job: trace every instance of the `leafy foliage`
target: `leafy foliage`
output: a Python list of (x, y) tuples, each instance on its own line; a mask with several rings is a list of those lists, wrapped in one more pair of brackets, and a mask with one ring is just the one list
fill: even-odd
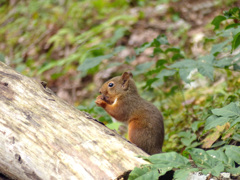
[[(185, 148), (183, 152), (183, 156), (174, 152), (154, 155), (142, 158), (150, 162), (150, 165), (144, 165), (139, 168), (135, 168), (130, 175), (130, 179), (145, 179), (150, 177), (153, 179), (157, 179), (168, 171), (175, 169), (174, 179), (187, 179), (190, 172), (200, 171), (204, 174), (210, 174), (217, 177), (219, 176), (221, 172), (229, 172), (236, 176), (240, 175), (239, 166), (240, 150), (239, 146), (230, 145), (240, 142), (239, 136), (240, 132), (240, 112), (239, 101), (232, 102), (221, 108), (212, 109), (207, 115), (206, 121), (197, 121), (193, 123), (192, 130), (178, 133), (181, 141)], [(228, 25), (223, 31), (219, 31), (215, 39), (227, 37), (232, 35), (232, 39), (227, 38), (221, 42), (213, 45), (209, 55), (206, 55), (195, 60), (186, 58), (182, 55), (177, 55), (183, 60), (175, 62), (172, 58), (170, 62), (165, 59), (160, 59), (155, 67), (155, 69), (150, 72), (151, 75), (155, 74), (154, 78), (147, 81), (145, 87), (151, 88), (155, 86), (159, 86), (163, 84), (165, 77), (180, 77), (184, 82), (188, 83), (192, 82), (189, 78), (191, 72), (195, 69), (203, 76), (208, 77), (212, 82), (214, 79), (214, 72), (217, 68), (221, 68), (234, 71), (239, 70), (239, 52), (234, 55), (227, 55), (221, 56), (219, 55), (230, 51), (232, 52), (238, 48), (238, 43), (236, 43), (240, 29), (238, 25)], [(226, 16), (217, 16), (212, 23), (215, 27), (215, 31), (220, 28), (220, 23), (228, 19), (235, 19), (239, 20), (240, 8), (234, 8), (224, 13)], [(172, 47), (168, 47), (167, 50), (160, 49), (161, 43), (154, 46), (153, 40), (151, 43), (146, 43), (141, 46), (136, 53), (136, 54), (151, 46), (155, 48), (153, 52), (165, 54)], [(201, 125), (204, 125), (203, 136), (205, 132), (205, 136), (201, 143), (199, 142), (196, 133)], [(202, 144), (202, 148), (219, 148), (216, 150), (210, 150), (206, 151), (202, 149), (195, 148)], [(190, 163), (187, 158), (189, 155), (192, 159), (196, 169)], [(173, 53), (178, 53), (181, 51), (177, 50)], [(169, 45), (167, 42), (165, 45)], [(155, 83), (161, 81), (161, 83)]]
[[(137, 18), (132, 15), (123, 13), (130, 3), (122, 0), (112, 3), (106, 0), (94, 1), (90, 3), (86, 1), (17, 1), (12, 4), (8, 2), (1, 3), (0, 13), (2, 16), (0, 23), (4, 25), (0, 30), (0, 41), (3, 42), (5, 47), (15, 47), (11, 50), (10, 48), (2, 48), (4, 54), (8, 55), (12, 66), (16, 66), (16, 69), (23, 73), (30, 75), (40, 75), (49, 70), (54, 69), (54, 73), (60, 76), (64, 75), (71, 68), (77, 69), (82, 72), (82, 77), (91, 72), (92, 68), (98, 66), (101, 62), (98, 56), (109, 58), (111, 57), (104, 54), (117, 53), (112, 52), (116, 43), (128, 30), (131, 24), (135, 22)], [(85, 64), (87, 62), (92, 62), (91, 66)], [(108, 19), (104, 18), (108, 15)]]

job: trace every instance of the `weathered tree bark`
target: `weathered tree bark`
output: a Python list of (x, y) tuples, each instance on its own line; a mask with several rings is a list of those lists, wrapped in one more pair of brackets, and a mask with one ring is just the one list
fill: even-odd
[(4, 64), (0, 62), (0, 173), (13, 179), (28, 180), (53, 180), (82, 179), (86, 180), (97, 179), (115, 179), (127, 171), (145, 162), (141, 159), (136, 157), (138, 155), (148, 155), (141, 150), (121, 137), (116, 133), (98, 122), (86, 114), (78, 110), (65, 102), (56, 96), (49, 90), (35, 80), (22, 75), (16, 72)]

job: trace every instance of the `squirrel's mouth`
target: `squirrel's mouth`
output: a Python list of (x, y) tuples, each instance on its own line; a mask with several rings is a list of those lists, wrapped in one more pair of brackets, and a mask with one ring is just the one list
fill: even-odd
[(109, 97), (110, 96), (106, 96), (102, 94), (102, 100), (103, 100), (107, 103), (112, 105), (113, 103), (114, 105), (115, 101), (111, 101)]
[(106, 102), (106, 103), (111, 104), (109, 100), (109, 97), (102, 94), (102, 98), (100, 98)]

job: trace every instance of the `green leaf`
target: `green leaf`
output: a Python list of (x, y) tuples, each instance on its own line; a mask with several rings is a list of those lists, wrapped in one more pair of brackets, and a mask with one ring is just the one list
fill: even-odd
[(26, 68), (26, 64), (18, 64), (16, 68), (15, 69), (16, 71), (22, 73)]
[(240, 17), (240, 12), (239, 14), (240, 8), (238, 7), (234, 7), (232, 8), (228, 11), (224, 11), (224, 16), (229, 19), (231, 18), (235, 19), (239, 19)]
[(114, 54), (109, 54), (107, 55), (99, 56), (91, 58), (84, 59), (86, 60), (79, 66), (77, 70), (80, 71), (87, 71), (92, 68), (100, 64), (103, 60), (108, 59), (114, 56), (112, 55)]
[(156, 154), (149, 157), (144, 157), (144, 159), (156, 165), (161, 168), (168, 168), (170, 171), (173, 168), (191, 167), (191, 165), (188, 159), (179, 154), (175, 152), (170, 152), (166, 153)]
[(163, 59), (159, 59), (156, 64), (156, 66), (157, 68), (162, 66), (167, 63), (167, 60)]
[(202, 121), (196, 121), (191, 124), (191, 129), (192, 127), (193, 132), (196, 132), (199, 128), (204, 122)]
[[(150, 88), (154, 82), (158, 80), (157, 78), (152, 78), (154, 79), (147, 79), (146, 84), (144, 87), (144, 88), (148, 88), (146, 87)], [(164, 83), (162, 82), (160, 85), (161, 85)]]
[(184, 56), (182, 54), (178, 53), (176, 55), (175, 53), (172, 57), (172, 61), (174, 61), (179, 60), (184, 58)]
[(157, 47), (154, 50), (154, 55), (159, 53), (163, 52), (161, 48), (158, 46), (162, 45), (166, 45), (169, 44), (166, 36), (164, 35), (160, 35), (151, 42), (147, 42), (141, 45), (140, 47), (136, 48), (135, 47), (135, 51), (136, 55), (138, 55), (143, 52), (143, 51), (149, 47)]
[(164, 69), (159, 73), (157, 74), (156, 78), (163, 79), (164, 77), (173, 76), (176, 72), (176, 70), (171, 70), (173, 69), (167, 70), (168, 69)]
[(132, 71), (133, 75), (135, 76), (141, 74), (142, 74), (148, 70), (154, 63), (155, 62), (148, 62), (144, 63), (137, 65), (134, 71)]
[(0, 54), (0, 60), (1, 62), (5, 62), (5, 57), (1, 52)]
[(211, 115), (213, 116), (208, 117), (205, 124), (204, 130), (208, 130), (212, 128), (214, 128), (219, 125), (222, 125), (229, 121), (230, 120), (226, 117), (219, 117), (215, 115)]
[(240, 174), (240, 167), (236, 167), (238, 168), (228, 168), (225, 170), (235, 176), (239, 176)]
[(233, 50), (237, 49), (240, 44), (240, 32), (236, 34), (233, 39), (232, 44), (232, 50)]
[(214, 176), (219, 176), (222, 171), (223, 173), (224, 169), (224, 165), (220, 163), (218, 164), (217, 165), (212, 167), (213, 168), (207, 168), (202, 170), (203, 174), (209, 174), (210, 173)]
[(188, 77), (190, 73), (193, 69), (194, 68), (181, 68), (183, 69), (179, 69), (179, 74), (182, 80), (187, 83), (190, 83), (190, 79)]
[(214, 115), (226, 117), (233, 117), (240, 116), (240, 108), (236, 105), (237, 104), (233, 102), (231, 103), (226, 106), (222, 108), (219, 108), (211, 110)]
[(161, 48), (157, 47), (155, 48), (154, 49), (153, 54), (154, 56), (159, 54), (163, 52), (163, 50)]
[(181, 132), (178, 134), (181, 138), (181, 142), (186, 146), (187, 146), (187, 147), (191, 145), (193, 141), (195, 141), (197, 137), (196, 134), (192, 134), (192, 133), (188, 131), (186, 132)]
[(227, 156), (223, 151), (223, 149), (220, 149), (216, 150), (210, 150), (206, 151), (210, 156), (217, 159), (223, 163), (224, 164), (228, 166), (229, 167), (234, 167), (234, 161), (231, 159), (227, 157)]
[(192, 68), (193, 69), (197, 67), (196, 64), (197, 66), (197, 62), (194, 60), (190, 59), (187, 59), (180, 61), (173, 64), (167, 67), (172, 68), (178, 68), (176, 69), (185, 68)]
[(212, 80), (213, 82), (213, 75), (214, 69), (212, 65), (212, 64), (207, 63), (203, 62), (198, 62), (198, 72), (204, 76), (205, 76)]
[(231, 24), (225, 27), (225, 30), (232, 28), (237, 28), (235, 27), (240, 26), (240, 23), (233, 23), (235, 24)]
[(110, 129), (115, 130), (117, 131), (122, 124), (121, 122), (112, 122), (114, 123), (109, 123), (105, 125)]
[(225, 20), (226, 20), (226, 17), (219, 15), (220, 16), (216, 16), (212, 22), (210, 23), (216, 27), (213, 29), (216, 29), (214, 30), (219, 29), (220, 23)]
[(228, 157), (229, 158), (233, 160), (237, 163), (240, 164), (240, 148), (239, 146), (227, 145), (225, 147), (224, 145), (225, 151), (225, 152)]
[(178, 48), (167, 48), (165, 51), (165, 53), (171, 52), (180, 53), (180, 49)]
[(131, 173), (130, 174), (128, 180), (145, 180), (150, 179), (157, 180), (160, 174), (159, 174), (157, 169), (152, 169), (152, 168), (148, 166), (144, 166), (141, 168), (135, 167)]
[(200, 171), (196, 168), (183, 168), (185, 169), (180, 169), (175, 171), (174, 176), (174, 180), (187, 180), (189, 177), (190, 173)]
[(210, 53), (214, 55), (215, 56), (219, 53), (223, 51), (223, 48), (232, 40), (230, 39), (227, 40), (221, 43), (215, 44), (213, 45)]
[(233, 140), (240, 142), (240, 133), (234, 133), (233, 137), (232, 135)]
[(220, 161), (214, 157), (210, 156), (207, 152), (201, 149), (193, 148), (188, 150), (187, 150), (191, 155), (191, 156), (194, 161), (194, 162), (198, 167), (203, 168), (205, 168), (201, 171), (205, 174), (210, 173), (215, 176), (219, 176), (220, 172), (223, 172), (224, 170), (224, 166), (221, 161)]
[(198, 60), (198, 64), (200, 62), (205, 63), (212, 64), (215, 58), (212, 54), (210, 54), (199, 58)]
[(116, 46), (118, 47), (114, 48), (113, 54), (116, 54), (124, 50), (125, 49), (127, 48), (124, 46)]
[(231, 124), (231, 128), (232, 127), (238, 123), (240, 123), (240, 117), (238, 117), (238, 118), (234, 120)]
[(141, 54), (144, 50), (151, 46), (151, 43), (145, 43), (140, 46), (141, 47), (135, 48), (135, 52), (137, 56), (138, 55)]
[(231, 66), (234, 59), (229, 57), (227, 57), (219, 60), (215, 60), (214, 62), (214, 66), (216, 66), (222, 68), (228, 67)]
[(136, 56), (127, 56), (125, 59), (126, 62), (129, 63), (130, 63), (136, 59)]
[(112, 62), (114, 63), (110, 63), (106, 66), (107, 68), (116, 67), (122, 65), (122, 63), (118, 62)]
[(160, 35), (156, 38), (155, 38), (151, 44), (151, 46), (157, 47), (161, 45), (168, 45), (169, 44), (166, 36), (164, 35)]

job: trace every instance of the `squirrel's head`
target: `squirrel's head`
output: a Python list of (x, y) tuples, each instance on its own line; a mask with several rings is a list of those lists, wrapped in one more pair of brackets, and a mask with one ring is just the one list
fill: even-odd
[(132, 78), (133, 76), (131, 72), (125, 72), (120, 76), (118, 76), (111, 79), (104, 83), (100, 89), (99, 92), (101, 94), (102, 98), (106, 103), (111, 104), (115, 103), (117, 100), (117, 98), (123, 97), (127, 95), (128, 94), (137, 94), (137, 89), (135, 84)]

